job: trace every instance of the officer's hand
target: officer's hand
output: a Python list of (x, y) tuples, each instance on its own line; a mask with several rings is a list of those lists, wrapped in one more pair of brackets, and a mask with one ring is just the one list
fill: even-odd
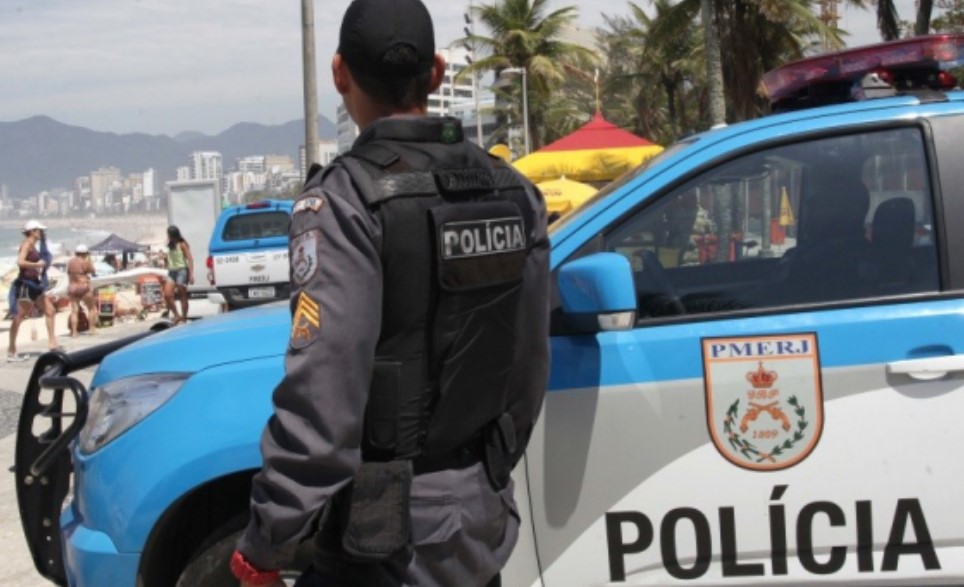
[(193, 274), (189, 274), (189, 280), (188, 278), (189, 285), (194, 285), (195, 282)]

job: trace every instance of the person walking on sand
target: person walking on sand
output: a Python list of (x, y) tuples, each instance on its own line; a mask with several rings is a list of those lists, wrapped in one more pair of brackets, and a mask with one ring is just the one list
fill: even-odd
[(35, 306), (44, 314), (48, 335), (48, 345), (51, 351), (58, 349), (55, 328), (55, 308), (53, 302), (45, 295), (42, 280), (48, 264), (36, 246), (44, 237), (45, 226), (33, 219), (25, 224), (23, 231), (25, 239), (19, 247), (17, 262), (20, 271), (13, 286), (16, 290), (17, 302), (17, 311), (10, 328), (7, 362), (16, 362), (27, 359), (17, 353), (16, 343), (20, 325), (31, 313), (31, 304)]
[(69, 282), (67, 293), (70, 301), (70, 316), (69, 321), (71, 338), (78, 336), (78, 324), (81, 311), (80, 306), (82, 302), (87, 308), (88, 320), (96, 314), (95, 301), (90, 282), (90, 276), (96, 275), (93, 264), (89, 257), (89, 251), (87, 245), (79, 244), (75, 250), (75, 256), (68, 261), (66, 266)]
[[(194, 284), (194, 263), (190, 247), (176, 226), (171, 226), (167, 228), (168, 242), (167, 265), (169, 279), (165, 281), (164, 288), (165, 302), (175, 325), (186, 321), (188, 313), (188, 294), (187, 287)], [(180, 301), (180, 311), (179, 313), (175, 298)]]

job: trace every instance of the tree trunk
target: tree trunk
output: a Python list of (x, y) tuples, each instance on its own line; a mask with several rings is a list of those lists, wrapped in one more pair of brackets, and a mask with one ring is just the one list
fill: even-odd
[(709, 95), (709, 111), (711, 125), (725, 124), (725, 101), (723, 85), (723, 77), (719, 33), (714, 13), (712, 0), (701, 0), (701, 17), (704, 33), (704, 47), (707, 63), (707, 79)]
[(917, 16), (915, 26), (915, 36), (925, 35), (929, 32), (933, 6), (933, 0), (918, 0), (918, 5)]
[(878, 28), (884, 41), (889, 41), (899, 39), (899, 17), (896, 10), (894, 0), (878, 0), (877, 17)]

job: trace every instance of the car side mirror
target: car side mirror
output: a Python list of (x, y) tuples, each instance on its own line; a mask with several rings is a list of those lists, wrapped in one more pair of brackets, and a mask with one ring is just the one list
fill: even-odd
[(635, 323), (637, 304), (632, 269), (629, 261), (620, 254), (604, 252), (577, 259), (562, 266), (557, 274), (563, 314), (570, 325), (581, 331), (595, 332), (631, 329)]

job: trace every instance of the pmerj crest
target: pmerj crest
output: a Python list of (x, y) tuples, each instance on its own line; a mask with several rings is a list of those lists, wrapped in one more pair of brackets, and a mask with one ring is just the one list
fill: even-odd
[(775, 470), (787, 468), (806, 458), (816, 446), (823, 426), (823, 410), (816, 336), (812, 334), (795, 334), (777, 336), (703, 339), (704, 373), (708, 426), (713, 442), (724, 457), (740, 467), (761, 470)]

